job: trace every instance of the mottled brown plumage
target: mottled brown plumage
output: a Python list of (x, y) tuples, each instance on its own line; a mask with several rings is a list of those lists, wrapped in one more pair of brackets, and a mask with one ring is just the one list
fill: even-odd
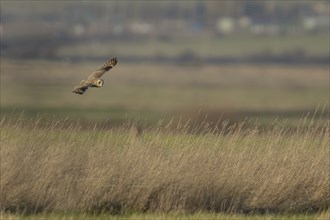
[(102, 87), (104, 83), (105, 82), (101, 79), (100, 78), (103, 74), (113, 68), (117, 63), (117, 58), (115, 57), (109, 60), (98, 69), (91, 74), (88, 78), (87, 80), (82, 80), (79, 85), (74, 88), (72, 92), (79, 94), (84, 94), (85, 91), (90, 87)]

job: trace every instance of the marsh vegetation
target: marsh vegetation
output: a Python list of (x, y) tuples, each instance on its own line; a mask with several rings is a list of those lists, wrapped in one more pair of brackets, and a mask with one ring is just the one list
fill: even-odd
[(288, 130), (285, 122), (274, 122), (273, 128), (261, 134), (257, 125), (248, 129), (242, 129), (244, 122), (234, 125), (222, 124), (219, 132), (215, 133), (211, 131), (203, 134), (192, 134), (187, 131), (189, 124), (176, 124), (176, 131), (168, 126), (154, 126), (139, 134), (134, 122), (115, 129), (99, 130), (96, 125), (87, 129), (81, 129), (79, 122), (73, 123), (68, 121), (37, 118), (28, 120), (22, 118), (15, 120), (2, 117), (1, 126), (1, 211), (11, 213), (76, 212), (97, 214), (104, 213), (120, 214), (137, 213), (167, 213), (172, 212), (189, 213), (204, 212), (227, 213), (289, 213), (294, 214), (322, 212), (328, 210), (330, 202), (329, 177), (329, 150), (328, 143), (329, 125), (327, 121), (312, 120), (308, 122), (302, 118), (302, 123), (297, 123), (296, 130)]

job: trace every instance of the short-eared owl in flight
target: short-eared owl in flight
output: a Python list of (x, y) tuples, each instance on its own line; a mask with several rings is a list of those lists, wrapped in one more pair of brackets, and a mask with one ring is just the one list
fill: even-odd
[(87, 80), (82, 80), (79, 85), (74, 88), (72, 92), (74, 92), (81, 95), (82, 94), (90, 87), (102, 87), (105, 81), (99, 78), (106, 72), (113, 68), (117, 63), (117, 58), (115, 57), (113, 58), (109, 60), (98, 69), (91, 74), (88, 78)]

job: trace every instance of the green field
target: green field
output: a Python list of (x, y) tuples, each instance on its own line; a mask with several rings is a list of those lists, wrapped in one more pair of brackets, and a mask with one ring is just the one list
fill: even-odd
[(1, 59), (1, 113), (8, 115), (19, 114), (24, 111), (26, 116), (44, 115), (48, 117), (79, 119), (88, 122), (101, 122), (108, 121), (119, 124), (128, 119), (140, 119), (154, 124), (163, 119), (179, 118), (183, 116), (185, 120), (195, 119), (200, 111), (203, 115), (198, 116), (204, 118), (206, 114), (211, 121), (216, 121), (220, 118), (229, 119), (236, 121), (247, 117), (257, 119), (262, 123), (267, 124), (277, 118), (298, 119), (314, 112), (317, 108), (321, 109), (328, 106), (329, 77), (327, 68), (314, 66), (304, 67), (267, 65), (263, 66), (247, 65), (214, 65), (184, 66), (143, 63), (139, 64), (121, 63), (112, 71), (104, 76), (105, 86), (99, 89), (89, 89), (86, 94), (80, 96), (71, 92), (72, 88), (77, 84), (100, 64), (95, 62), (85, 63), (57, 62), (32, 60), (28, 61)]
[(244, 57), (256, 55), (281, 55), (294, 53), (298, 56), (328, 56), (330, 52), (326, 49), (329, 48), (328, 34), (320, 35), (290, 35), (281, 37), (275, 36), (262, 36), (258, 37), (251, 35), (244, 35), (224, 37), (219, 38), (212, 36), (195, 36), (178, 38), (161, 41), (157, 39), (152, 40), (148, 39), (136, 41), (128, 42), (117, 41), (113, 42), (93, 42), (81, 44), (68, 45), (61, 48), (57, 54), (63, 57), (68, 56), (75, 56), (78, 54), (85, 54), (89, 56), (107, 56), (110, 51), (118, 56), (153, 57), (161, 56), (170, 57), (177, 57), (188, 53), (200, 57), (216, 56), (231, 57)]

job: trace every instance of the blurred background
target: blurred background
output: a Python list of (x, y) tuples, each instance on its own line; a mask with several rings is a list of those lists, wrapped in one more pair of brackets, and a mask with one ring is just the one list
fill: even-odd
[[(45, 117), (79, 119), (85, 123), (98, 122), (116, 125), (131, 119), (142, 120), (152, 124), (162, 119), (180, 118), (213, 123), (219, 120), (230, 119), (236, 121), (247, 118), (257, 119), (266, 127), (276, 118), (291, 120), (303, 117), (317, 109), (329, 109), (329, 1), (252, 1), (205, 1), (199, 0), (181, 1), (32, 1), (1, 1), (0, 31), (1, 41), (1, 115), (16, 116), (23, 112), (26, 117), (41, 115)], [(105, 83), (102, 89), (90, 88), (82, 97), (71, 92), (74, 86), (114, 55), (120, 61), (115, 68), (103, 76)], [(326, 117), (326, 114), (317, 114), (316, 117)]]

